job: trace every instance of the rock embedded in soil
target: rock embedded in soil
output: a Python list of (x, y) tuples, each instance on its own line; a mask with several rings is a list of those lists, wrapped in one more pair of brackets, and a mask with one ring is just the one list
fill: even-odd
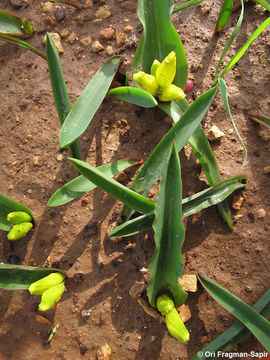
[(70, 44), (74, 44), (76, 40), (76, 33), (72, 32), (68, 37), (67, 40)]
[(109, 360), (111, 356), (111, 350), (110, 346), (106, 343), (106, 344), (98, 349), (96, 354), (97, 360)]
[(121, 2), (120, 6), (124, 9), (127, 10), (132, 11), (136, 11), (137, 5), (135, 1), (131, 0), (126, 0), (128, 1)]
[(90, 45), (92, 42), (91, 36), (87, 36), (89, 37), (85, 37), (80, 40), (80, 43), (85, 47), (91, 46)]
[(188, 305), (184, 304), (177, 309), (179, 313), (180, 317), (184, 323), (191, 319), (192, 316), (191, 311)]
[(54, 12), (53, 11), (54, 7), (52, 2), (45, 2), (47, 3), (42, 3), (41, 5), (43, 12), (48, 13)]
[(257, 213), (257, 217), (260, 219), (264, 219), (266, 217), (267, 213), (263, 208), (259, 208), (261, 209), (258, 209)]
[(93, 8), (93, 1), (91, 0), (86, 0), (84, 6), (84, 8)]
[(100, 42), (98, 41), (94, 41), (93, 45), (92, 46), (92, 50), (94, 53), (98, 53), (103, 50), (104, 50), (104, 48)]
[(60, 21), (64, 20), (65, 16), (66, 16), (65, 11), (63, 7), (59, 7), (55, 10), (54, 15), (57, 22), (62, 22)]
[(197, 284), (197, 276), (194, 274), (186, 274), (188, 275), (183, 275), (178, 281), (182, 287), (184, 291), (191, 292), (197, 292), (198, 289)]
[(100, 29), (99, 36), (100, 38), (106, 40), (110, 40), (114, 38), (116, 33), (116, 30), (114, 28), (110, 27), (106, 28), (105, 28), (101, 30)]
[(16, 9), (20, 9), (23, 5), (23, 0), (9, 0), (10, 5), (14, 8)]
[(111, 15), (111, 9), (109, 5), (105, 5), (105, 6), (100, 7), (95, 13), (96, 18), (99, 19), (103, 19), (101, 20), (109, 18)]
[(125, 42), (127, 38), (127, 35), (125, 33), (121, 32), (116, 32), (116, 41), (117, 47), (121, 47)]
[(224, 136), (224, 133), (215, 125), (214, 125), (208, 130), (207, 134), (207, 138), (211, 141), (216, 141), (220, 139)]
[(265, 166), (263, 171), (265, 175), (266, 174), (269, 174), (270, 172), (270, 165), (266, 166)]
[(114, 54), (114, 50), (112, 46), (107, 46), (105, 50), (107, 54), (107, 55), (112, 56)]
[[(57, 49), (60, 55), (61, 54), (64, 52), (61, 42), (61, 39), (59, 34), (57, 33), (51, 33), (53, 32), (49, 33), (52, 38)], [(45, 46), (46, 44), (46, 39), (47, 35), (44, 37), (43, 37), (42, 41)]]

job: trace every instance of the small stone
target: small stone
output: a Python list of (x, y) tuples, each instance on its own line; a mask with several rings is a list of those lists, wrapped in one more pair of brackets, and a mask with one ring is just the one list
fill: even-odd
[(133, 29), (134, 28), (130, 25), (126, 25), (123, 31), (126, 33), (128, 33), (132, 31)]
[(232, 208), (236, 210), (240, 210), (240, 209), (242, 206), (245, 199), (243, 195), (241, 193), (240, 195), (236, 195), (233, 200), (232, 207)]
[(114, 54), (114, 50), (112, 46), (107, 46), (105, 50), (108, 55), (111, 56)]
[(77, 37), (75, 33), (73, 32), (68, 36), (67, 40), (70, 44), (74, 44), (76, 40), (76, 36)]
[(23, 5), (23, 0), (9, 0), (10, 5), (14, 8), (16, 9), (20, 9)]
[(121, 47), (125, 42), (127, 38), (127, 35), (124, 33), (120, 32), (116, 32), (116, 41), (117, 47)]
[(55, 18), (52, 16), (46, 16), (46, 18), (44, 20), (46, 24), (50, 27), (51, 27), (55, 26), (56, 22)]
[(210, 141), (214, 141), (218, 140), (225, 135), (224, 134), (216, 125), (213, 125), (209, 130), (207, 133), (207, 137)]
[(192, 292), (196, 292), (198, 288), (197, 285), (197, 276), (194, 274), (186, 274), (188, 275), (183, 275), (178, 281), (182, 287), (184, 291)]
[(121, 2), (120, 6), (125, 9), (131, 11), (135, 11), (137, 7), (137, 6), (136, 2), (131, 0), (126, 0), (128, 1)]
[[(49, 33), (52, 38), (57, 49), (60, 55), (61, 54), (64, 52), (61, 42), (61, 39), (59, 34), (57, 33)], [(43, 44), (46, 44), (46, 37), (48, 36), (45, 36), (42, 40)]]
[(56, 158), (58, 162), (59, 161), (62, 161), (63, 159), (63, 155), (62, 154), (58, 154)]
[(204, 15), (210, 12), (210, 7), (207, 5), (203, 6), (202, 5), (201, 10), (202, 14)]
[(110, 7), (109, 5), (105, 5), (105, 6), (100, 7), (95, 13), (96, 18), (99, 19), (106, 19), (110, 17), (111, 16), (111, 12)]
[(37, 166), (38, 164), (39, 166), (39, 156), (34, 156), (33, 160), (33, 164)]
[(81, 313), (82, 318), (84, 318), (85, 319), (90, 317), (91, 315), (91, 309), (86, 309), (88, 310), (82, 310)]
[(86, 0), (85, 5), (84, 3), (84, 8), (93, 8), (93, 1), (91, 0)]
[(8, 185), (8, 190), (10, 191), (14, 189), (14, 185)]
[(59, 7), (55, 10), (54, 15), (57, 22), (62, 22), (60, 21), (64, 20), (65, 16), (66, 16), (65, 11), (63, 7)]
[(269, 131), (261, 130), (259, 131), (259, 135), (264, 141), (268, 141), (270, 138), (270, 136)]
[(264, 174), (269, 174), (270, 172), (270, 165), (267, 166), (263, 168), (265, 169), (263, 170)]
[(263, 208), (261, 208), (257, 210), (257, 217), (260, 219), (264, 219), (266, 217), (267, 213)]
[(91, 46), (90, 45), (92, 42), (92, 40), (90, 36), (83, 38), (80, 40), (80, 43), (85, 47)]
[(41, 5), (43, 12), (48, 13), (54, 12), (53, 11), (54, 7), (52, 2), (45, 2), (47, 3), (42, 3)]
[(253, 291), (252, 287), (248, 285), (245, 287), (245, 291), (249, 293)]
[(61, 31), (60, 35), (63, 39), (64, 38), (68, 37), (69, 33), (68, 29), (65, 29)]
[(80, 354), (83, 355), (85, 354), (88, 349), (89, 348), (85, 345), (80, 345)]
[(110, 27), (102, 29), (99, 33), (99, 37), (102, 39), (106, 40), (110, 40), (114, 38), (116, 33), (116, 30), (114, 28)]
[(177, 309), (179, 313), (180, 317), (184, 323), (188, 321), (192, 317), (190, 309), (188, 305), (183, 304), (182, 306), (181, 306)]
[(96, 354), (97, 358), (97, 360), (109, 360), (111, 356), (111, 350), (110, 346), (106, 343), (105, 345), (98, 349)]
[(100, 51), (104, 50), (104, 48), (100, 42), (98, 41), (94, 41), (93, 45), (92, 46), (92, 51), (96, 53), (100, 52)]

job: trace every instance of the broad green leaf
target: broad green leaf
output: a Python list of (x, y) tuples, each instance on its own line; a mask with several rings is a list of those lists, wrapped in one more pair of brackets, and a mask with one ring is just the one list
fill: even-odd
[[(62, 205), (67, 203), (96, 188), (96, 185), (83, 176), (80, 175), (63, 186), (56, 191), (48, 201), (47, 205), (53, 207)], [(120, 160), (115, 162), (114, 162), (98, 167), (97, 169), (102, 172), (105, 177), (111, 178), (129, 166), (134, 164), (137, 161), (127, 160)]]
[[(170, 153), (171, 144), (175, 141), (177, 149), (179, 152), (199, 125), (216, 95), (217, 91), (217, 87), (215, 87), (202, 94), (185, 112), (181, 118), (169, 132), (167, 133), (156, 147), (144, 164), (140, 171), (131, 185), (131, 189), (143, 195), (147, 195), (154, 184), (159, 178), (164, 170)], [(124, 208), (121, 216), (128, 218), (131, 213), (129, 209)]]
[(150, 74), (151, 65), (155, 59), (159, 60), (161, 62), (173, 50), (176, 54), (176, 74), (173, 83), (183, 89), (184, 89), (186, 84), (188, 71), (187, 70), (187, 64), (185, 52), (181, 41), (178, 34), (171, 21), (171, 15), (173, 8), (173, 0), (139, 0), (138, 3), (137, 14), (143, 26), (144, 31), (136, 52), (133, 62), (133, 73), (136, 73), (141, 70), (149, 74)]
[(247, 41), (241, 48), (233, 57), (221, 73), (220, 78), (222, 78), (228, 71), (230, 69), (237, 63), (244, 54), (250, 45), (256, 38), (256, 37), (260, 35), (265, 28), (270, 24), (270, 17), (268, 17), (253, 33)]
[(112, 95), (117, 97), (123, 100), (136, 105), (146, 108), (151, 108), (157, 106), (157, 102), (155, 98), (149, 93), (141, 89), (133, 87), (127, 86), (123, 87), (120, 87), (113, 89), (108, 92), (108, 95)]
[(241, 0), (241, 12), (238, 20), (234, 30), (226, 43), (220, 58), (216, 69), (215, 77), (214, 81), (214, 85), (216, 85), (218, 81), (218, 74), (219, 68), (223, 59), (230, 47), (233, 42), (239, 31), (243, 20), (244, 12), (244, 4), (243, 0)]
[(188, 1), (174, 8), (172, 13), (175, 13), (184, 9), (190, 6), (192, 6), (199, 3), (203, 1), (204, 0), (191, 0), (189, 1)]
[(20, 17), (7, 12), (3, 10), (0, 10), (0, 33), (5, 34), (10, 36), (25, 37), (31, 36), (34, 32), (34, 30), (32, 26), (27, 20)]
[(0, 229), (7, 231), (11, 230), (12, 225), (7, 221), (7, 215), (11, 212), (18, 211), (22, 211), (28, 213), (33, 219), (34, 221), (34, 217), (32, 213), (29, 208), (28, 208), (22, 204), (12, 199), (7, 197), (4, 195), (0, 193)]
[(28, 289), (30, 284), (54, 272), (60, 272), (66, 275), (65, 271), (55, 268), (37, 267), (17, 265), (7, 264), (0, 264), (0, 288), (8, 290), (15, 290)]
[(27, 43), (26, 42), (8, 35), (7, 35), (0, 33), (0, 40), (5, 40), (9, 42), (14, 43), (17, 45), (18, 45), (23, 48), (25, 48), (32, 51), (33, 52), (46, 60), (47, 60), (46, 55), (44, 54), (40, 51), (31, 45)]
[(183, 290), (181, 286), (177, 281), (182, 274), (184, 266), (181, 251), (185, 236), (185, 232), (182, 220), (182, 207), (181, 203), (182, 197), (182, 183), (180, 169), (180, 163), (178, 153), (178, 149), (173, 142), (171, 153), (164, 173), (160, 183), (155, 212), (155, 218), (153, 226), (156, 248), (149, 265), (149, 270), (151, 277), (147, 290), (149, 301), (152, 306), (156, 308), (156, 300), (158, 296), (168, 292), (172, 295), (174, 302), (176, 308), (183, 304), (187, 295)]
[(109, 194), (122, 202), (133, 209), (139, 212), (143, 213), (147, 213), (153, 210), (156, 204), (143, 196), (131, 190), (123, 185), (112, 179), (105, 177), (103, 173), (94, 167), (89, 164), (79, 160), (75, 159), (70, 159), (71, 162), (78, 171), (89, 180)]
[[(63, 124), (71, 108), (68, 94), (65, 82), (59, 55), (53, 40), (51, 36), (47, 33), (46, 50), (49, 71), (50, 75), (51, 85), (53, 92), (55, 104), (60, 122), (62, 124)], [(81, 159), (81, 155), (80, 148), (78, 140), (77, 140), (69, 146), (72, 157), (76, 158)]]
[(60, 131), (60, 146), (63, 148), (74, 142), (87, 128), (103, 100), (107, 92), (117, 70), (120, 61), (118, 57), (113, 57), (106, 62), (105, 62), (83, 91), (75, 103), (65, 120)]
[(265, 116), (257, 115), (253, 115), (255, 114), (247, 116), (250, 118), (248, 119), (250, 119), (257, 122), (262, 125), (268, 128), (269, 130), (270, 128), (270, 118)]
[[(234, 191), (241, 188), (245, 187), (247, 183), (247, 179), (245, 175), (238, 175), (238, 176), (222, 181), (216, 185), (210, 188), (204, 190), (187, 198), (183, 199), (182, 203), (182, 207), (183, 217), (189, 216), (196, 213), (201, 210), (213, 205), (215, 205), (223, 201)], [(130, 236), (139, 233), (139, 232), (151, 229), (154, 218), (154, 213), (148, 213), (150, 214), (143, 215), (128, 221), (118, 226), (110, 232), (109, 236), (115, 236), (119, 237)]]
[(262, 6), (269, 11), (270, 11), (270, 2), (267, 0), (252, 0), (254, 1), (261, 5)]
[(213, 298), (228, 311), (244, 324), (253, 334), (258, 340), (266, 349), (268, 351), (270, 351), (270, 322), (268, 321), (255, 310), (213, 280), (204, 275), (200, 274), (199, 273), (198, 277), (202, 285)]
[(219, 15), (217, 24), (217, 28), (216, 30), (217, 32), (221, 32), (227, 23), (231, 15), (233, 7), (233, 0), (223, 0), (223, 2)]
[(235, 123), (232, 116), (229, 105), (227, 93), (227, 88), (225, 80), (221, 78), (218, 79), (218, 80), (221, 97), (225, 108), (231, 120), (232, 124), (241, 143), (244, 150), (244, 160), (242, 165), (244, 165), (246, 163), (247, 157), (247, 152), (246, 147), (244, 143), (240, 134), (239, 133)]
[[(214, 354), (218, 354), (218, 351), (224, 352), (240, 342), (243, 339), (251, 333), (240, 321), (237, 321), (229, 328), (204, 348), (200, 350), (201, 356), (196, 355), (192, 357), (192, 360), (206, 360), (210, 358), (215, 358), (215, 356), (209, 356), (210, 353)], [(259, 312), (262, 316), (266, 318), (270, 316), (270, 288), (260, 299), (253, 307), (257, 312)]]

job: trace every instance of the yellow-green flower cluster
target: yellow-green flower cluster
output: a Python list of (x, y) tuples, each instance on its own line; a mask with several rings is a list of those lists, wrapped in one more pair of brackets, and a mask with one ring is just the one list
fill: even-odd
[(28, 289), (31, 295), (42, 295), (40, 304), (39, 305), (39, 311), (46, 311), (53, 307), (60, 299), (65, 289), (64, 283), (65, 275), (61, 273), (57, 272), (58, 273), (52, 273), (45, 277), (31, 284)]
[(33, 219), (31, 215), (25, 212), (21, 211), (15, 211), (17, 212), (12, 212), (7, 215), (7, 221), (14, 226), (12, 228), (9, 232), (7, 236), (9, 238), (7, 239), (12, 241), (17, 240), (26, 235), (33, 226), (32, 221)]
[(133, 77), (135, 81), (139, 84), (142, 89), (150, 93), (153, 97), (158, 97), (160, 101), (171, 101), (177, 99), (184, 99), (185, 95), (182, 89), (172, 83), (174, 79), (176, 72), (176, 55), (173, 50), (161, 63), (158, 60), (154, 60), (150, 70), (151, 74), (148, 74), (142, 71), (135, 73)]

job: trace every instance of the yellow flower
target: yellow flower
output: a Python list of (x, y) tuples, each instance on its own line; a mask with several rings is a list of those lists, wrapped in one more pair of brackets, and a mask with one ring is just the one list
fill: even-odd
[(174, 79), (176, 72), (176, 55), (173, 50), (161, 63), (157, 60), (154, 60), (150, 70), (151, 74), (147, 74), (141, 71), (133, 75), (135, 81), (139, 84), (142, 89), (150, 93), (154, 97), (158, 96), (160, 101), (171, 101), (177, 99), (184, 99), (185, 95), (182, 89), (172, 83)]

